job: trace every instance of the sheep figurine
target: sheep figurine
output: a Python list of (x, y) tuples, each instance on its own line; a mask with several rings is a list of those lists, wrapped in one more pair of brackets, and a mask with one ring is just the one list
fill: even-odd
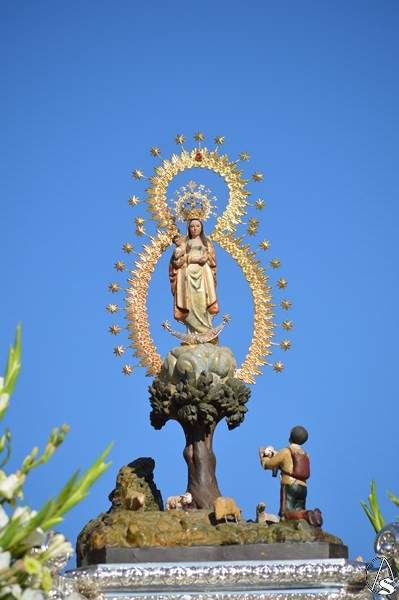
[(227, 523), (228, 516), (234, 518), (235, 522), (238, 523), (238, 521), (241, 517), (241, 511), (237, 505), (234, 499), (227, 497), (221, 497), (216, 498), (214, 502), (214, 510), (215, 518), (217, 522), (223, 520)]
[(269, 446), (265, 447), (261, 447), (259, 452), (261, 457), (271, 458), (272, 457), (276, 454), (277, 451), (276, 450), (273, 446)]
[(192, 504), (193, 500), (192, 494), (189, 491), (181, 495), (171, 496), (167, 498), (166, 506), (166, 510), (182, 510), (188, 508)]
[(268, 525), (271, 523), (278, 523), (280, 519), (277, 515), (272, 514), (268, 513), (265, 512), (266, 504), (263, 502), (258, 503), (258, 504), (256, 508), (256, 522), (261, 524)]
[(127, 489), (123, 489), (120, 495), (120, 500), (123, 508), (127, 510), (137, 511), (140, 510), (145, 510), (145, 494), (136, 490)]
[(140, 509), (145, 510), (145, 497), (144, 493), (139, 492), (136, 492), (127, 494), (125, 500), (128, 508), (135, 511), (140, 510)]

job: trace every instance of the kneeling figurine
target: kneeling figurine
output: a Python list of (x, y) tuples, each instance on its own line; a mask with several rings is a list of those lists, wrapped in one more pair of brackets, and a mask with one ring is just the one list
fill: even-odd
[(283, 519), (305, 519), (312, 525), (321, 527), (322, 521), (320, 509), (306, 510), (307, 482), (310, 476), (310, 461), (308, 455), (301, 446), (308, 440), (308, 431), (302, 426), (296, 426), (291, 429), (289, 440), (289, 445), (284, 449), (277, 451), (271, 446), (260, 448), (259, 453), (260, 461), (263, 468), (272, 470), (275, 477), (280, 470), (281, 481), (280, 492), (280, 505), (279, 516)]

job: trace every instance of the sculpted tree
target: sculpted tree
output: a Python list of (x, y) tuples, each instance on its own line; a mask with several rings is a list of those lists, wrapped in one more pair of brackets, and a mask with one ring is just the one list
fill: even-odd
[(216, 459), (212, 448), (213, 434), (218, 423), (224, 418), (230, 431), (243, 422), (247, 409), (245, 405), (250, 396), (250, 389), (240, 380), (230, 377), (216, 383), (212, 374), (203, 371), (196, 380), (194, 374), (185, 377), (174, 386), (159, 377), (155, 379), (149, 389), (152, 410), (150, 416), (152, 426), (156, 429), (161, 429), (168, 420), (176, 420), (183, 427), (186, 443), (183, 454), (188, 467), (188, 480), (187, 491), (192, 493), (194, 503), (197, 508), (211, 508), (215, 498), (221, 495), (216, 478)]

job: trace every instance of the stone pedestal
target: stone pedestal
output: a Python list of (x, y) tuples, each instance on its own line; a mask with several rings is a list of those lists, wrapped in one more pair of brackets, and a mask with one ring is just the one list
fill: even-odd
[(112, 564), (81, 567), (66, 574), (65, 579), (88, 598), (151, 600), (372, 600), (372, 596), (365, 586), (366, 582), (366, 572), (364, 563), (352, 562), (345, 559), (316, 559), (314, 560), (276, 560), (260, 561), (248, 560), (166, 563)]
[(304, 560), (334, 558), (348, 558), (348, 548), (343, 544), (331, 543), (323, 541), (301, 542), (287, 541), (283, 543), (262, 543), (227, 545), (156, 547), (105, 547), (101, 549), (88, 551), (78, 565), (82, 567), (101, 565), (107, 565), (146, 563), (188, 563), (238, 561), (248, 560), (253, 561), (278, 560)]

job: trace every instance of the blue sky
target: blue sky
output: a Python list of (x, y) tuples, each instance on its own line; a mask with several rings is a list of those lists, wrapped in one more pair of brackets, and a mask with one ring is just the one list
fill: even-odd
[[(105, 305), (111, 300), (106, 285), (115, 278), (113, 264), (121, 255), (121, 243), (134, 239), (133, 217), (144, 214), (144, 205), (132, 211), (126, 201), (133, 192), (143, 197), (144, 184), (135, 184), (129, 174), (136, 167), (150, 173), (155, 163), (148, 149), (157, 144), (166, 156), (175, 150), (174, 136), (181, 131), (189, 138), (200, 128), (210, 141), (216, 135), (226, 135), (225, 151), (234, 159), (244, 149), (252, 155), (246, 172), (264, 171), (266, 180), (250, 191), (266, 199), (262, 229), (254, 241), (266, 238), (273, 242), (268, 258), (279, 257), (293, 304), (293, 349), (283, 357), (287, 369), (280, 376), (268, 370), (256, 381), (245, 424), (231, 433), (220, 423), (215, 436), (219, 483), (223, 493), (236, 498), (247, 518), (253, 518), (256, 503), (264, 499), (270, 511), (277, 510), (278, 483), (258, 465), (257, 447), (269, 443), (282, 448), (293, 425), (301, 422), (311, 431), (307, 447), (313, 461), (308, 506), (320, 506), (325, 516), (325, 529), (338, 535), (350, 546), (350, 555), (372, 556), (373, 533), (358, 503), (367, 496), (370, 479), (376, 479), (387, 520), (397, 516), (385, 493), (390, 489), (399, 493), (397, 459), (397, 347), (399, 286), (397, 273), (398, 105), (398, 3), (393, 1), (213, 2), (206, 0), (197, 3), (75, 2), (2, 2), (1, 9), (1, 221), (0, 250), (2, 275), (0, 336), (3, 360), (17, 322), (22, 321), (24, 342), (23, 371), (5, 424), (13, 429), (15, 468), (34, 444), (44, 445), (50, 428), (65, 421), (71, 425), (71, 433), (53, 461), (30, 477), (25, 500), (35, 507), (56, 491), (77, 466), (86, 467), (112, 439), (112, 466), (82, 505), (74, 509), (60, 529), (73, 541), (87, 520), (108, 508), (107, 493), (112, 489), (118, 468), (140, 455), (156, 459), (155, 479), (165, 497), (185, 490), (186, 480), (182, 432), (175, 422), (156, 432), (149, 426), (148, 380), (141, 369), (131, 378), (123, 377), (113, 354)], [(231, 313), (233, 320), (222, 340), (241, 359), (245, 354), (251, 334), (252, 302), (245, 282), (232, 260), (220, 250), (218, 287), (222, 311)], [(174, 342), (158, 325), (171, 315), (165, 256), (154, 273), (149, 301), (153, 335), (163, 354)], [(223, 188), (215, 176), (202, 179), (223, 196)]]

